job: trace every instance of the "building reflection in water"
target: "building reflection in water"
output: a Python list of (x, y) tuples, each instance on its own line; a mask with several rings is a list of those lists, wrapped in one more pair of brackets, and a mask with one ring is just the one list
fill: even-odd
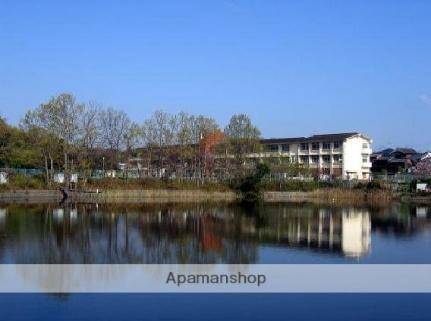
[(0, 208), (0, 226), (2, 226), (5, 222), (7, 211), (7, 209), (5, 208)]
[(333, 208), (312, 208), (284, 209), (278, 214), (270, 215), (268, 225), (255, 233), (260, 241), (289, 246), (298, 247), (343, 254), (343, 255), (353, 257), (360, 257), (366, 255), (370, 249), (371, 235), (371, 224), (370, 213), (368, 209), (363, 209), (349, 208), (345, 209)]
[(387, 233), (393, 231), (407, 235), (429, 225), (428, 212), (421, 209), (405, 209), (406, 215), (400, 215), (400, 209), (393, 215), (393, 209), (372, 212), (368, 209), (355, 208), (321, 207), (301, 204), (297, 205), (276, 204), (245, 208), (236, 205), (224, 206), (199, 206), (129, 207), (114, 209), (102, 206), (86, 205), (71, 205), (66, 207), (50, 206), (12, 206), (0, 209), (0, 262), (17, 263), (241, 263), (255, 263), (259, 261), (259, 251), (261, 247), (298, 248), (304, 251), (318, 251), (325, 255), (336, 255), (359, 258), (367, 256), (371, 248), (371, 230)]
[(341, 243), (342, 252), (347, 256), (360, 257), (366, 254), (370, 250), (371, 234), (371, 222), (369, 210), (349, 209), (344, 209), (342, 215), (342, 226), (341, 230), (342, 238)]

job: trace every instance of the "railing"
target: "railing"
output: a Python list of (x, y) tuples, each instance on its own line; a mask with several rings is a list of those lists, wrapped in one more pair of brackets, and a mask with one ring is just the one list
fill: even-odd
[(44, 169), (36, 168), (32, 168), (28, 169), (24, 168), (0, 168), (0, 172), (5, 172), (9, 174), (23, 175), (28, 176), (38, 176), (46, 174)]
[(430, 177), (427, 177), (422, 175), (418, 175), (410, 173), (400, 173), (396, 174), (373, 174), (373, 179), (377, 179), (386, 181), (390, 182), (403, 183), (408, 183), (414, 180), (419, 180), (430, 179)]

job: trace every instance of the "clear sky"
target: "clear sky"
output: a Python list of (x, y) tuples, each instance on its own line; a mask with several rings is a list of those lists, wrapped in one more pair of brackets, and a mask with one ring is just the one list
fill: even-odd
[(265, 137), (305, 136), (310, 134), (350, 131), (363, 132), (374, 138), (374, 149), (389, 146), (412, 146), (422, 150), (431, 149), (431, 1), (414, 1), (375, 0), (369, 1), (289, 0), (139, 1), (39, 1), (0, 0), (0, 113), (15, 125), (26, 111), (62, 92), (73, 92), (80, 101), (92, 101), (125, 110), (136, 121), (140, 122), (157, 108), (172, 112), (182, 111), (205, 114), (216, 118), (223, 127), (232, 114), (243, 112), (250, 115)]

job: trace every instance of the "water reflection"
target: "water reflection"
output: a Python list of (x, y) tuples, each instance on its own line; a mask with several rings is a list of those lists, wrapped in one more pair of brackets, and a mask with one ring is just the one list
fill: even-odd
[(407, 236), (430, 228), (430, 208), (402, 206), (393, 207), (377, 211), (364, 208), (349, 208), (327, 207), (303, 204), (272, 204), (246, 208), (234, 205), (206, 206), (202, 205), (150, 207), (146, 206), (109, 208), (96, 205), (70, 205), (66, 207), (51, 205), (27, 206), (11, 205), (0, 208), (0, 262), (27, 263), (258, 263), (263, 263), (259, 256), (261, 249), (266, 247), (298, 250), (325, 256), (330, 255), (359, 258), (367, 257), (371, 250), (371, 232)]

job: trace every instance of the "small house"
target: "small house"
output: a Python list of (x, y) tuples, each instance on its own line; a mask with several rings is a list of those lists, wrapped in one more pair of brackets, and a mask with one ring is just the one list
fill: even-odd
[(428, 212), (428, 208), (426, 207), (417, 207), (416, 210), (416, 216), (419, 218), (427, 218)]
[(107, 170), (105, 173), (105, 177), (114, 178), (116, 177), (116, 171), (114, 170)]
[(65, 181), (65, 177), (64, 173), (55, 173), (54, 176), (54, 182), (59, 184), (63, 184)]
[(71, 174), (70, 178), (70, 182), (73, 183), (78, 183), (78, 174), (76, 173), (72, 174)]
[(0, 184), (7, 184), (8, 182), (8, 173), (4, 172), (0, 172)]
[(417, 183), (416, 186), (416, 191), (419, 192), (427, 192), (431, 191), (431, 189), (428, 185), (427, 183)]

